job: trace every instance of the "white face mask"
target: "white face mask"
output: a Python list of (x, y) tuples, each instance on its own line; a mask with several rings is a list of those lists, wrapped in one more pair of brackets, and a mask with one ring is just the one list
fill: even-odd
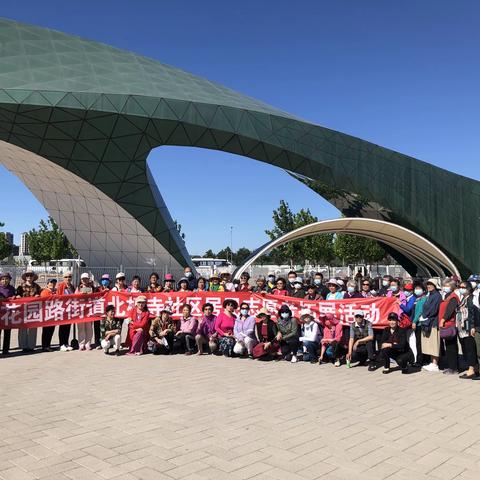
[(465, 295), (466, 295), (467, 291), (467, 289), (465, 288), (460, 288), (459, 291), (462, 296)]
[(289, 318), (289, 313), (287, 312), (282, 312), (281, 315), (282, 318), (285, 319)]
[(355, 290), (355, 288), (351, 286), (350, 285), (347, 289), (349, 293), (353, 293)]
[(471, 284), (473, 289), (477, 288), (478, 285), (477, 282), (472, 281)]
[(421, 289), (415, 289), (415, 292), (414, 292), (416, 296), (421, 296), (423, 294), (423, 290)]
[(246, 316), (248, 315), (248, 309), (241, 309), (240, 311), (241, 315)]
[(390, 285), (390, 282), (387, 280), (383, 280), (382, 283), (383, 286), (386, 287)]
[(451, 292), (451, 288), (448, 286), (444, 286), (443, 288), (443, 292), (448, 294), (449, 293)]

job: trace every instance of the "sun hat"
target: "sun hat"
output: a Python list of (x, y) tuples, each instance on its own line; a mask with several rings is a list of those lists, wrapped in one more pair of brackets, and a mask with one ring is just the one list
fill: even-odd
[(300, 277), (296, 277), (296, 278), (293, 283), (296, 284), (296, 283), (303, 284), (303, 279)]
[(354, 318), (359, 317), (364, 318), (365, 316), (365, 315), (364, 311), (360, 310), (357, 310), (355, 313)]
[(63, 278), (72, 277), (73, 275), (71, 271), (66, 271), (65, 273), (64, 271)]
[(238, 302), (236, 300), (232, 299), (225, 299), (222, 305), (225, 309), (227, 305), (232, 304), (233, 304), (235, 310), (236, 309), (238, 308)]
[(125, 278), (126, 276), (124, 272), (119, 272), (116, 274), (116, 278), (115, 276), (116, 280), (117, 280), (121, 278)]
[(306, 317), (308, 316), (309, 317), (312, 319), (316, 318), (315, 317), (314, 314), (311, 309), (307, 308), (300, 310), (300, 317), (302, 320)]
[(173, 274), (170, 273), (166, 273), (164, 277), (164, 281), (174, 281), (174, 279)]
[(9, 278), (11, 281), (12, 277), (11, 275), (10, 272), (0, 272), (0, 278)]
[(85, 273), (82, 273), (80, 278), (83, 279), (90, 279), (90, 275), (88, 273), (84, 272)]
[(436, 289), (440, 289), (441, 287), (440, 282), (438, 278), (431, 278), (427, 280), (426, 284), (432, 284)]
[(256, 316), (257, 318), (263, 316), (270, 317), (271, 315), (267, 308), (264, 307), (259, 310)]
[(327, 282), (327, 286), (331, 284), (332, 285), (334, 285), (338, 287), (339, 286), (339, 282), (334, 278), (332, 278)]
[(135, 300), (135, 302), (136, 304), (142, 302), (146, 303), (147, 301), (147, 297), (143, 295), (138, 296)]
[(103, 274), (101, 278), (101, 280), (104, 280), (105, 279), (109, 281), (111, 280), (110, 277), (110, 275), (106, 273), (107, 274)]
[(21, 277), (24, 282), (26, 280), (26, 275), (32, 275), (33, 277), (33, 281), (35, 281), (38, 279), (38, 275), (32, 270), (31, 269), (27, 269), (22, 275)]

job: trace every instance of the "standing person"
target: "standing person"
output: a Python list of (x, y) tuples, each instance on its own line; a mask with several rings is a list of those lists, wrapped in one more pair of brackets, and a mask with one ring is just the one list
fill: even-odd
[(189, 282), (187, 278), (181, 278), (178, 283), (177, 286), (177, 292), (183, 292), (183, 293), (191, 291), (189, 289)]
[(209, 290), (212, 292), (221, 292), (225, 291), (224, 286), (220, 284), (220, 278), (215, 274), (214, 274), (210, 277), (209, 282)]
[(270, 314), (266, 308), (262, 308), (258, 313), (256, 318), (259, 320), (256, 324), (256, 337), (258, 342), (253, 350), (253, 356), (255, 359), (270, 360), (276, 358), (279, 346), (276, 337), (278, 332), (276, 324), (271, 319)]
[(204, 277), (200, 277), (197, 282), (197, 286), (195, 290), (197, 292), (204, 292), (208, 291), (208, 287), (206, 279)]
[(344, 294), (344, 299), (362, 298), (363, 297), (361, 293), (357, 290), (357, 284), (355, 281), (349, 280), (347, 283), (347, 290)]
[[(93, 326), (91, 321), (89, 322), (81, 322), (77, 324), (78, 331), (79, 351), (85, 350), (87, 351), (92, 349), (91, 347), (91, 343), (93, 331)], [(80, 280), (80, 284), (76, 289), (75, 293), (84, 294), (91, 294), (95, 292), (95, 288), (89, 274), (85, 272), (81, 274)]]
[(305, 292), (303, 288), (303, 281), (301, 277), (297, 277), (294, 282), (293, 285), (293, 291), (291, 291), (290, 296), (294, 297), (295, 298), (301, 298), (301, 299), (305, 298)]
[(328, 288), (323, 283), (324, 279), (323, 274), (320, 272), (316, 272), (314, 275), (313, 283), (317, 289), (318, 293), (322, 296), (322, 299), (325, 299), (329, 292)]
[[(9, 299), (13, 299), (16, 293), (15, 288), (10, 284), (12, 277), (10, 273), (6, 272), (2, 272), (0, 275), (0, 300)], [(2, 354), (7, 355), (9, 354), (11, 339), (11, 329), (3, 329), (3, 341)], [(1, 335), (2, 329), (0, 329), (0, 337)]]
[(110, 348), (115, 347), (115, 353), (118, 357), (120, 355), (121, 343), (121, 333), (123, 320), (115, 318), (115, 309), (114, 305), (107, 305), (105, 312), (104, 331), (103, 339), (101, 341), (101, 346), (103, 349), (104, 353), (108, 355)]
[(287, 288), (288, 296), (289, 296), (293, 293), (294, 289), (294, 283), (297, 277), (297, 275), (295, 271), (292, 270), (288, 272), (287, 277), (286, 290)]
[(130, 311), (126, 318), (128, 323), (128, 331), (126, 345), (130, 347), (127, 355), (141, 355), (147, 351), (147, 345), (149, 337), (150, 321), (150, 314), (147, 307), (147, 299), (143, 294), (135, 298), (135, 308)]
[(127, 292), (126, 277), (125, 273), (119, 271), (116, 275), (115, 280), (115, 284), (113, 288), (111, 289), (112, 291), (121, 292)]
[(234, 292), (236, 291), (236, 287), (234, 283), (232, 282), (231, 278), (231, 274), (228, 272), (224, 272), (220, 274), (220, 285), (224, 289), (220, 291), (230, 292)]
[[(41, 292), (41, 287), (36, 282), (38, 275), (31, 270), (27, 270), (22, 275), (22, 284), (16, 289), (16, 298), (22, 298), (39, 297)], [(18, 343), (23, 352), (26, 353), (33, 352), (36, 346), (37, 332), (37, 328), (21, 328), (18, 333)]]
[(110, 290), (111, 288), (111, 279), (109, 274), (108, 273), (104, 273), (106, 274), (103, 274), (100, 281), (100, 285), (98, 289), (99, 292), (105, 292)]
[(329, 291), (329, 292), (326, 297), (326, 300), (339, 300), (343, 299), (344, 294), (341, 290), (341, 286), (337, 280), (333, 278), (327, 282), (327, 287)]
[(378, 296), (381, 297), (386, 297), (388, 293), (390, 290), (390, 286), (393, 279), (393, 277), (389, 275), (384, 275), (381, 282), (380, 287), (378, 291)]
[(389, 326), (384, 329), (382, 335), (381, 348), (379, 354), (379, 359), (383, 365), (383, 369), (382, 373), (386, 374), (390, 373), (390, 358), (394, 359), (401, 368), (403, 374), (409, 373), (408, 368), (408, 363), (410, 356), (406, 335), (406, 330), (399, 328), (399, 316), (393, 312), (388, 315)]
[(216, 315), (213, 314), (214, 306), (210, 303), (205, 303), (202, 308), (203, 316), (199, 325), (195, 339), (198, 350), (197, 354), (201, 356), (204, 352), (204, 346), (208, 345), (210, 353), (215, 353), (218, 347), (218, 335), (215, 328)]
[(372, 292), (372, 285), (369, 279), (363, 279), (361, 285), (361, 289), (360, 293), (363, 298), (370, 298), (374, 296)]
[(297, 353), (299, 346), (299, 336), (297, 320), (293, 316), (292, 312), (287, 304), (283, 304), (278, 311), (277, 331), (276, 339), (279, 344), (281, 353), (283, 359), (295, 363), (298, 361), (297, 357)]
[[(76, 289), (72, 282), (72, 278), (73, 276), (71, 271), (66, 271), (63, 276), (63, 282), (60, 282), (57, 286), (57, 295), (73, 295)], [(73, 349), (69, 342), (70, 333), (71, 329), (71, 324), (61, 324), (59, 327), (59, 337), (60, 351), (64, 352), (68, 351), (72, 351)]]
[(476, 327), (479, 323), (480, 319), (478, 310), (474, 304), (473, 289), (470, 282), (461, 282), (459, 291), (461, 298), (456, 319), (458, 334), (462, 348), (463, 355), (465, 362), (468, 366), (467, 372), (459, 377), (463, 379), (479, 379), (479, 366), (477, 350), (475, 339)]
[(243, 301), (240, 306), (240, 312), (234, 323), (234, 335), (236, 342), (234, 346), (234, 353), (241, 356), (247, 353), (249, 358), (253, 360), (253, 349), (257, 342), (255, 335), (255, 326), (256, 322), (254, 317), (249, 314), (250, 305)]
[(438, 279), (432, 278), (426, 282), (427, 294), (427, 298), (423, 306), (423, 311), (419, 321), (422, 331), (421, 346), (423, 355), (430, 355), (430, 363), (421, 369), (431, 372), (439, 372), (438, 364), (440, 349), (440, 341), (438, 325), (440, 303), (442, 302), (442, 297), (439, 291), (440, 285)]
[[(51, 344), (53, 335), (54, 334), (55, 326), (49, 326), (47, 327), (42, 327), (41, 344), (42, 342), (42, 351), (47, 352), (52, 352)], [(41, 291), (40, 296), (42, 298), (47, 298), (52, 296), (56, 294), (56, 289), (57, 281), (54, 277), (53, 279), (48, 279), (46, 288)]]
[(323, 297), (319, 294), (315, 285), (311, 284), (307, 286), (307, 291), (304, 298), (311, 301), (316, 301), (323, 300)]
[[(415, 348), (412, 348), (414, 356), (414, 360), (413, 367), (423, 367), (422, 336), (422, 327), (420, 322), (423, 312), (423, 307), (425, 303), (427, 298), (425, 292), (425, 287), (421, 284), (416, 284), (414, 288), (415, 301), (414, 303), (412, 321), (412, 329), (414, 333), (415, 337)], [(410, 344), (411, 348), (412, 346), (411, 342)]]
[(307, 308), (300, 311), (302, 324), (301, 331), (301, 335), (299, 339), (302, 343), (304, 352), (303, 361), (314, 363), (318, 362), (319, 344), (321, 337), (318, 324), (314, 320), (314, 316), (312, 311)]
[(146, 292), (151, 293), (157, 293), (162, 292), (163, 289), (161, 284), (159, 284), (159, 277), (158, 273), (154, 272), (152, 272), (149, 277), (149, 283)]
[(170, 310), (164, 308), (160, 313), (160, 315), (153, 320), (149, 331), (150, 337), (148, 344), (148, 349), (155, 355), (163, 354), (166, 355), (172, 355), (174, 352), (174, 337), (177, 330), (177, 322), (172, 319)]
[(251, 288), (249, 284), (250, 275), (246, 272), (243, 272), (240, 277), (240, 282), (238, 286), (237, 291), (242, 292), (250, 292)]
[(333, 314), (326, 314), (325, 317), (324, 324), (323, 337), (321, 341), (321, 351), (320, 353), (319, 364), (328, 362), (325, 358), (326, 355), (331, 358), (334, 362), (335, 367), (340, 367), (341, 364), (340, 359), (345, 350), (341, 344), (343, 332), (342, 324), (335, 318)]
[(267, 293), (272, 293), (272, 292), (276, 287), (276, 277), (274, 273), (269, 273), (267, 279), (266, 289)]
[(188, 290), (190, 291), (194, 291), (196, 287), (196, 281), (195, 276), (190, 266), (186, 266), (184, 269), (184, 278), (186, 278), (188, 282)]
[(458, 374), (458, 346), (456, 322), (456, 316), (457, 308), (460, 302), (459, 298), (455, 292), (456, 288), (456, 282), (448, 279), (443, 282), (443, 299), (440, 305), (438, 313), (440, 338), (443, 340), (447, 363), (447, 367), (442, 373), (449, 375)]
[(131, 281), (131, 285), (126, 290), (130, 293), (143, 293), (143, 290), (141, 286), (141, 280), (140, 276), (136, 275), (134, 275)]
[(267, 285), (266, 280), (264, 276), (259, 276), (256, 280), (256, 285), (252, 288), (252, 292), (257, 293), (266, 293), (267, 291)]
[(223, 303), (223, 311), (217, 317), (215, 323), (215, 328), (219, 341), (219, 350), (225, 357), (233, 357), (233, 350), (235, 343), (235, 338), (233, 333), (236, 316), (234, 312), (238, 307), (238, 303), (232, 299), (226, 299)]
[(286, 284), (285, 279), (281, 278), (278, 278), (276, 282), (276, 287), (271, 293), (274, 295), (283, 296), (287, 296), (288, 292), (286, 288)]
[(182, 307), (182, 316), (180, 324), (180, 328), (178, 332), (176, 332), (174, 340), (175, 344), (179, 346), (184, 351), (186, 355), (190, 355), (194, 353), (195, 339), (196, 334), (198, 325), (198, 320), (191, 315), (192, 308), (190, 304), (184, 304)]
[(166, 293), (175, 291), (175, 282), (174, 278), (172, 274), (167, 273), (164, 277), (164, 283), (163, 292)]

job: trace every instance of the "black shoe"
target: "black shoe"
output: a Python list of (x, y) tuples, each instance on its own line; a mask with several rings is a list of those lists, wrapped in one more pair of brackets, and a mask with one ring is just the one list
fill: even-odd
[(109, 349), (105, 350), (104, 349), (104, 354), (107, 355), (109, 355)]
[(115, 353), (116, 356), (121, 356), (120, 350), (116, 350)]
[(368, 371), (374, 371), (378, 368), (373, 364), (370, 364), (368, 367)]
[(391, 371), (391, 369), (389, 368), (384, 368), (382, 371), (383, 374), (389, 374)]
[(403, 367), (401, 371), (402, 373), (403, 374), (409, 374), (409, 368), (408, 366), (404, 368)]

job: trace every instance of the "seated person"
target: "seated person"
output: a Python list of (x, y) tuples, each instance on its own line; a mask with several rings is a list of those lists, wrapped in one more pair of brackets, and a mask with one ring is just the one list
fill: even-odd
[(285, 360), (290, 360), (292, 364), (298, 362), (297, 355), (299, 344), (298, 326), (297, 321), (293, 316), (292, 312), (287, 304), (283, 304), (278, 311), (277, 331), (276, 339), (280, 347), (282, 358)]
[(211, 354), (212, 353), (216, 352), (218, 348), (218, 335), (215, 328), (216, 315), (213, 314), (214, 306), (210, 303), (205, 303), (202, 308), (203, 316), (197, 330), (197, 334), (195, 338), (198, 350), (197, 354), (201, 356), (204, 352), (204, 346), (208, 345)]
[(258, 342), (253, 349), (253, 357), (256, 359), (269, 360), (276, 359), (279, 346), (275, 338), (278, 332), (275, 322), (271, 320), (270, 314), (266, 308), (262, 308), (258, 313), (256, 317), (257, 320), (255, 330), (256, 337)]
[(184, 304), (182, 308), (182, 316), (180, 324), (180, 329), (175, 333), (174, 340), (177, 349), (184, 351), (186, 355), (190, 355), (194, 352), (195, 344), (195, 337), (197, 329), (198, 324), (198, 320), (191, 316), (191, 312), (192, 308), (190, 304)]
[(104, 337), (101, 341), (101, 346), (103, 349), (105, 354), (109, 354), (110, 348), (115, 347), (115, 353), (118, 357), (120, 355), (121, 343), (121, 333), (123, 320), (115, 318), (115, 309), (114, 305), (108, 305), (105, 310), (106, 316), (104, 323)]
[(345, 349), (342, 343), (343, 328), (340, 322), (333, 316), (335, 315), (329, 313), (325, 315), (323, 334), (323, 337), (321, 341), (321, 350), (319, 363), (328, 363), (331, 358), (334, 362), (335, 367), (340, 367), (341, 363), (340, 360), (344, 353)]
[(364, 318), (364, 311), (359, 311), (355, 313), (354, 321), (350, 327), (349, 342), (347, 358), (351, 363), (351, 366), (356, 366), (365, 363), (367, 359), (372, 362), (369, 366), (369, 370), (374, 370), (375, 366), (373, 365), (374, 355), (374, 351), (373, 342), (374, 336), (372, 324)]
[(399, 328), (399, 316), (393, 312), (388, 315), (389, 326), (383, 330), (381, 340), (381, 346), (379, 354), (379, 360), (383, 365), (383, 373), (386, 374), (390, 373), (390, 358), (394, 359), (401, 368), (404, 374), (408, 374), (408, 362), (410, 358), (410, 352), (407, 341), (406, 332), (404, 329)]
[(173, 350), (174, 336), (177, 330), (177, 323), (172, 319), (170, 309), (165, 308), (160, 312), (160, 316), (156, 317), (152, 322), (149, 333), (150, 335), (150, 340), (148, 343), (148, 348), (154, 355), (165, 354), (163, 355), (173, 354)]
[(300, 313), (301, 315), (300, 319), (303, 324), (301, 329), (302, 333), (300, 340), (302, 342), (304, 351), (303, 361), (308, 361), (314, 363), (318, 361), (319, 346), (320, 338), (320, 332), (318, 324), (314, 320), (314, 315), (310, 309), (303, 309)]

